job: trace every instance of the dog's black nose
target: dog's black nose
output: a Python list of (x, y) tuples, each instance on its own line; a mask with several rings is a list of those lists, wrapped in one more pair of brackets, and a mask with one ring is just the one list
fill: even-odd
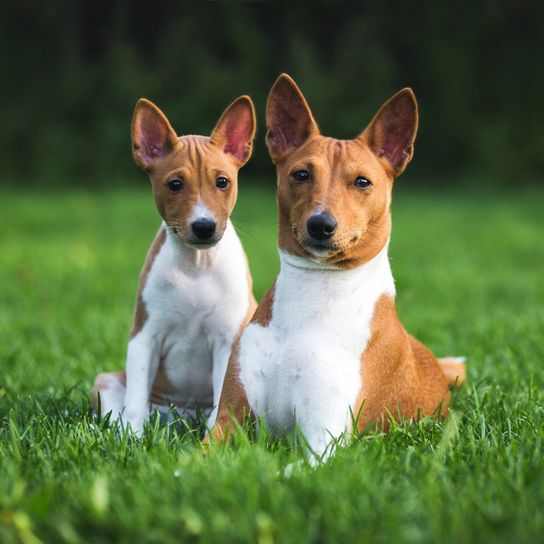
[(213, 220), (209, 219), (198, 219), (191, 223), (191, 228), (194, 234), (199, 238), (203, 240), (207, 240), (211, 238), (214, 234), (216, 229), (216, 224)]
[(337, 222), (331, 214), (327, 212), (322, 212), (313, 215), (308, 219), (307, 226), (307, 230), (311, 237), (317, 240), (325, 240), (331, 238), (336, 230), (337, 226)]

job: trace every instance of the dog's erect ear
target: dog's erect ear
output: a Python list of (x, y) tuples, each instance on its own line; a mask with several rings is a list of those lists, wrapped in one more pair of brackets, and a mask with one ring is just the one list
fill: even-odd
[(222, 148), (224, 152), (233, 156), (241, 166), (247, 162), (251, 155), (254, 136), (256, 128), (256, 120), (254, 107), (250, 98), (244, 95), (235, 100), (223, 113), (212, 133), (211, 138), (212, 143)]
[(303, 95), (291, 77), (286, 74), (281, 74), (272, 87), (268, 97), (266, 112), (266, 122), (267, 128), (266, 143), (273, 162), (280, 160), (289, 151), (301, 145), (311, 136), (319, 134), (319, 130), (308, 105)]
[(144, 170), (150, 170), (154, 161), (172, 151), (177, 141), (177, 137), (168, 120), (158, 107), (148, 100), (144, 99), (140, 99), (136, 105), (133, 117), (132, 126), (132, 136), (133, 156), (137, 164)]
[(396, 176), (401, 174), (413, 156), (415, 139), (418, 125), (418, 108), (414, 92), (409, 88), (404, 88), (387, 101), (382, 107), (369, 125), (360, 136), (380, 159), (385, 159), (390, 171)]

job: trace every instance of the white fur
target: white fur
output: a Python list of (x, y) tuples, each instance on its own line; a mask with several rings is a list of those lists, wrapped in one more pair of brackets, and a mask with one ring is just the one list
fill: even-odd
[[(142, 295), (148, 317), (143, 327), (129, 342), (126, 369), (127, 384), (122, 422), (140, 434), (150, 410), (149, 397), (161, 358), (168, 378), (177, 391), (170, 400), (179, 406), (209, 410), (217, 406), (232, 344), (248, 311), (250, 293), (247, 279), (247, 262), (240, 242), (229, 220), (223, 239), (211, 249), (198, 250), (188, 247), (168, 230), (166, 240), (152, 264)], [(102, 395), (105, 413), (115, 405)], [(213, 426), (216, 413), (215, 409), (207, 422)]]
[(336, 270), (280, 251), (281, 269), (276, 283), (271, 320), (267, 328), (251, 323), (245, 330), (241, 339), (239, 362), (241, 379), (251, 408), (257, 417), (263, 417), (268, 428), (274, 433), (283, 434), (299, 426), (314, 453), (319, 456), (331, 453), (329, 446), (333, 438), (338, 438), (351, 427), (351, 412), (361, 388), (361, 356), (369, 340), (371, 321), (376, 301), (383, 294), (394, 296), (394, 284), (385, 246), (376, 257), (364, 265), (352, 270)]
[[(101, 411), (102, 418), (110, 413), (111, 420), (115, 420), (121, 417), (123, 412), (126, 393), (126, 387), (114, 373), (106, 373), (104, 378), (108, 383), (103, 384), (100, 389)], [(188, 407), (182, 409), (176, 406), (175, 412), (185, 418), (190, 419), (195, 419), (200, 412), (202, 410)], [(150, 412), (158, 411), (162, 415), (167, 416), (169, 419), (172, 414), (172, 407), (169, 405), (150, 403)]]
[(205, 219), (215, 221), (215, 217), (209, 209), (203, 202), (199, 200), (193, 209), (191, 216), (189, 220), (189, 224), (197, 220)]
[(442, 357), (438, 360), (447, 360), (451, 362), (461, 364), (465, 364), (466, 362), (466, 357), (462, 356), (445, 356), (447, 357)]
[(117, 419), (122, 414), (125, 395), (125, 386), (112, 373), (103, 375), (100, 377), (108, 383), (103, 385), (100, 389), (100, 394), (101, 414), (103, 417), (110, 413), (113, 420)]

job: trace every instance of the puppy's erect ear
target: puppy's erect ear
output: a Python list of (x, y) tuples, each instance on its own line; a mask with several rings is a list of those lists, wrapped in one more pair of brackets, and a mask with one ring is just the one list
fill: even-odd
[(268, 96), (266, 112), (266, 123), (267, 127), (266, 142), (273, 163), (281, 159), (291, 150), (301, 145), (310, 137), (319, 134), (319, 130), (308, 105), (303, 95), (291, 77), (286, 74), (281, 74), (274, 84)]
[(413, 156), (415, 139), (418, 125), (418, 108), (414, 92), (409, 88), (404, 88), (387, 101), (382, 107), (366, 129), (360, 136), (380, 159), (384, 159), (389, 170), (396, 176), (401, 174)]
[(142, 98), (137, 102), (133, 116), (132, 127), (132, 136), (133, 156), (137, 164), (144, 170), (150, 170), (154, 161), (172, 151), (177, 141), (177, 137), (168, 120), (158, 107), (148, 100)]
[(211, 135), (211, 143), (221, 147), (225, 153), (232, 155), (241, 166), (247, 162), (251, 155), (254, 136), (255, 136), (256, 124), (255, 112), (253, 104), (250, 98), (244, 95), (235, 100), (224, 112), (221, 116)]

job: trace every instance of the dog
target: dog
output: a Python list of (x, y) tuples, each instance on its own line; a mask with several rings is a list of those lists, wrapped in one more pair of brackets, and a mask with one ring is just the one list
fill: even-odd
[(429, 349), (406, 332), (395, 311), (395, 287), (387, 253), (391, 230), (390, 202), (394, 178), (401, 174), (412, 157), (418, 122), (418, 107), (412, 89), (403, 89), (385, 103), (365, 130), (354, 140), (342, 140), (322, 136), (305, 99), (294, 81), (285, 73), (278, 78), (270, 92), (266, 112), (266, 143), (277, 172), (278, 190), (280, 272), (272, 288), (268, 291), (233, 350), (226, 375), (217, 420), (206, 443), (228, 439), (236, 419), (240, 421), (249, 415), (262, 421), (273, 434), (283, 435), (298, 427), (305, 437), (310, 459), (328, 458), (339, 438), (375, 423), (387, 431), (393, 418), (418, 418), (424, 415), (446, 415), (450, 384), (463, 382), (465, 372), (460, 358), (436, 359)]
[(151, 407), (166, 413), (172, 405), (187, 417), (197, 412), (209, 414), (208, 426), (215, 421), (220, 393), (231, 348), (256, 308), (248, 262), (240, 241), (229, 218), (237, 198), (237, 172), (250, 158), (256, 126), (254, 107), (249, 96), (241, 96), (224, 111), (210, 137), (190, 135), (178, 137), (165, 116), (152, 102), (142, 98), (137, 102), (132, 123), (132, 147), (134, 160), (150, 177), (154, 200), (163, 221), (147, 255), (140, 277), (136, 306), (128, 346), (125, 372), (100, 373), (96, 378), (92, 393), (95, 406), (103, 416), (111, 412), (111, 419), (121, 418), (122, 425), (141, 435)]

